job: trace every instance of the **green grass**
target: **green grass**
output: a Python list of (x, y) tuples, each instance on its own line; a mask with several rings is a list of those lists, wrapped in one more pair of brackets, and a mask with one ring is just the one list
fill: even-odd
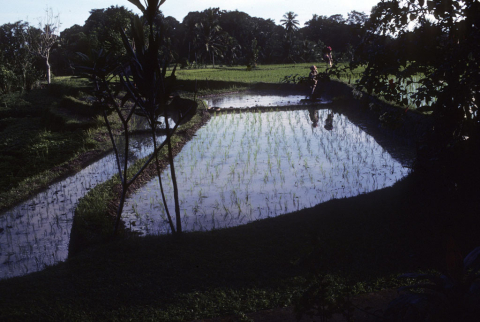
[[(292, 77), (296, 75), (303, 77), (307, 77), (310, 71), (310, 65), (316, 65), (320, 73), (327, 69), (325, 62), (315, 62), (311, 63), (268, 65), (260, 65), (256, 68), (249, 71), (244, 66), (189, 69), (182, 69), (175, 71), (180, 82), (193, 91), (193, 86), (192, 81), (197, 81), (200, 95), (206, 95), (213, 94), (227, 90), (232, 91), (243, 90), (258, 83), (279, 83), (284, 81), (285, 77)], [(363, 67), (358, 68), (352, 72), (339, 72), (349, 64), (340, 63), (335, 66), (339, 71), (338, 77), (332, 78), (342, 82), (353, 85), (362, 77)], [(406, 106), (397, 106), (404, 109), (407, 107), (411, 110), (415, 110), (416, 107), (409, 98), (409, 104)], [(416, 90), (417, 85), (411, 84), (406, 88), (412, 93)], [(391, 102), (379, 97), (380, 100), (386, 103), (393, 104)], [(420, 77), (420, 75), (414, 78), (416, 82)]]
[[(228, 92), (232, 92), (243, 91), (261, 84), (280, 84), (285, 81), (285, 77), (307, 77), (310, 71), (310, 65), (315, 64), (320, 72), (326, 70), (326, 64), (322, 62), (320, 63), (286, 64), (278, 65), (261, 65), (249, 71), (244, 66), (189, 69), (177, 69), (176, 74), (180, 90), (191, 92), (197, 91), (199, 96), (213, 95)], [(353, 83), (359, 76), (361, 69), (359, 69), (353, 73), (340, 73), (338, 80), (347, 83)], [(341, 69), (346, 65), (342, 63), (337, 66)]]
[(101, 137), (104, 131), (102, 119), (97, 116), (98, 112), (87, 102), (78, 99), (85, 97), (88, 85), (85, 80), (70, 78), (57, 79), (49, 88), (34, 90), (28, 93), (5, 95), (0, 98), (0, 170), (2, 174), (0, 178), (0, 209), (7, 207), (24, 198), (54, 178), (66, 174), (61, 171), (50, 171), (56, 167), (60, 167), (85, 152), (95, 149), (104, 150), (110, 148)]
[[(286, 76), (293, 75), (308, 76), (311, 65), (316, 65), (319, 71), (323, 71), (326, 67), (325, 62), (318, 63), (312, 63), (291, 64), (273, 65), (259, 65), (258, 67), (248, 71), (245, 66), (231, 67), (221, 67), (201, 69), (181, 69), (176, 71), (176, 74), (179, 80), (190, 80), (205, 81), (203, 80), (226, 82), (252, 84), (261, 82), (268, 83), (280, 83)], [(343, 67), (343, 64), (338, 65)]]

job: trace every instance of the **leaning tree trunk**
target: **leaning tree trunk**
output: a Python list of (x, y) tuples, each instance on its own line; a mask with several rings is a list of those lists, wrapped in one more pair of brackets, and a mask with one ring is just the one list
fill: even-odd
[[(161, 176), (161, 172), (158, 157), (158, 153), (154, 152), (155, 158), (155, 163), (157, 174), (158, 179), (161, 192), (162, 200), (166, 213), (172, 234), (176, 233), (176, 232), (170, 213), (165, 196)], [(154, 147), (154, 151), (156, 151), (157, 151), (156, 134), (156, 130), (155, 119), (151, 122), (152, 126), (152, 135)]]
[(170, 166), (172, 185), (173, 183), (174, 195), (175, 210), (176, 218), (176, 226), (177, 230), (175, 231), (179, 234), (182, 233), (182, 229), (181, 218), (179, 203), (178, 189), (175, 171), (174, 164), (172, 149), (171, 140), (171, 134), (169, 125), (168, 121), (167, 112), (165, 112), (165, 118), (166, 132), (167, 132), (166, 136), (168, 151), (168, 157)]

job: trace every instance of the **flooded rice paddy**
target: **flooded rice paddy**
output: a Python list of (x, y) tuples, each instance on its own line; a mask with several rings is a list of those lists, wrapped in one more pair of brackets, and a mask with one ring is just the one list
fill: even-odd
[[(398, 180), (407, 175), (409, 171), (404, 165), (410, 165), (413, 154), (405, 154), (397, 161), (366, 132), (348, 120), (346, 116), (334, 113), (329, 110), (309, 110), (257, 113), (225, 114), (216, 116), (204, 127), (199, 130), (196, 137), (187, 144), (175, 159), (182, 219), (182, 226), (185, 231), (202, 231), (239, 225), (262, 219), (276, 216), (315, 205), (333, 199), (353, 196), (393, 185)], [(126, 226), (143, 234), (162, 234), (170, 232), (160, 194), (157, 180), (153, 180), (127, 200), (123, 216)], [(169, 171), (165, 171), (162, 176), (166, 190), (168, 207), (174, 211), (173, 193)]]
[[(307, 100), (306, 101), (307, 95), (289, 94), (279, 95), (278, 93), (274, 95), (268, 91), (263, 92), (255, 91), (256, 92), (235, 93), (214, 97), (206, 99), (208, 106), (214, 108), (218, 107), (223, 108), (251, 108), (261, 106), (279, 106), (302, 105), (312, 103)], [(326, 104), (331, 102), (329, 101), (321, 99), (314, 102), (317, 104)]]
[[(45, 191), (0, 215), (0, 279), (22, 275), (43, 269), (47, 265), (51, 265), (66, 259), (68, 255), (68, 249), (75, 208), (78, 200), (99, 183), (105, 182), (118, 172), (114, 155), (110, 154), (90, 165), (74, 175), (52, 185)], [(128, 160), (133, 161), (151, 154), (153, 150), (153, 144), (147, 136), (135, 136), (130, 149), (131, 153)]]
[[(244, 112), (240, 114), (216, 115), (184, 147), (175, 160), (183, 225), (184, 231), (202, 231), (245, 224), (252, 221), (276, 216), (315, 205), (334, 198), (348, 197), (390, 186), (409, 172), (405, 165), (411, 165), (414, 155), (410, 149), (388, 149), (394, 152), (394, 158), (371, 136), (345, 116), (326, 109), (315, 110), (328, 101), (320, 100), (302, 110), (273, 112), (274, 107), (304, 104), (305, 95), (268, 95), (263, 93), (229, 95), (208, 99), (208, 106), (223, 108), (238, 107), (272, 106), (272, 112)], [(0, 279), (27, 274), (66, 259), (75, 206), (80, 198), (98, 184), (107, 180), (117, 173), (114, 155), (108, 155), (74, 175), (52, 185), (45, 191), (0, 215)], [(123, 216), (126, 226), (143, 234), (164, 234), (170, 232), (159, 191), (158, 180), (154, 179), (128, 199)], [(153, 150), (150, 137), (136, 135), (129, 160), (146, 157)], [(170, 172), (168, 168), (162, 175), (169, 208), (173, 211), (173, 190), (170, 179)]]

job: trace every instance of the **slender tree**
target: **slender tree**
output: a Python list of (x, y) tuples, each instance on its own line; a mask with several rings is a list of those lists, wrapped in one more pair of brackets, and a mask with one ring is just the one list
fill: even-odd
[(287, 59), (292, 60), (294, 59), (293, 54), (293, 50), (294, 32), (298, 30), (299, 20), (295, 19), (298, 15), (291, 11), (283, 15), (284, 19), (280, 20), (281, 24), (284, 26), (286, 33), (286, 49)]
[(61, 25), (59, 14), (55, 15), (54, 16), (52, 8), (47, 8), (43, 17), (39, 19), (39, 27), (40, 33), (38, 33), (36, 28), (30, 28), (28, 32), (28, 37), (27, 41), (29, 50), (43, 59), (46, 67), (46, 73), (47, 83), (51, 84), (51, 73), (50, 56), (51, 50), (57, 41), (59, 34), (59, 29)]
[(299, 22), (297, 19), (295, 19), (298, 15), (291, 11), (289, 12), (288, 12), (283, 15), (283, 19), (279, 20), (284, 27), (287, 33), (293, 33), (293, 32), (298, 30)]
[(237, 61), (240, 51), (242, 48), (235, 38), (229, 36), (224, 38), (224, 45), (225, 51), (224, 56), (227, 62), (227, 64), (232, 65)]
[[(104, 111), (104, 117), (116, 156), (118, 171), (122, 189), (114, 227), (115, 235), (118, 231), (125, 201), (129, 188), (151, 161), (155, 161), (163, 200), (172, 233), (181, 233), (182, 229), (179, 204), (178, 189), (173, 158), (173, 149), (171, 139), (179, 125), (191, 118), (195, 113), (196, 103), (190, 100), (172, 99), (175, 77), (175, 68), (170, 76), (166, 76), (169, 54), (160, 50), (164, 41), (161, 30), (156, 27), (155, 20), (160, 14), (159, 8), (166, 0), (150, 0), (143, 6), (140, 1), (129, 0), (143, 12), (143, 20), (136, 16), (132, 19), (131, 30), (133, 39), (129, 39), (122, 28), (120, 31), (126, 52), (126, 63), (120, 64), (118, 58), (112, 54), (107, 54), (102, 50), (93, 63), (93, 68), (88, 69), (94, 81), (97, 103)], [(150, 158), (143, 164), (138, 172), (132, 175), (128, 172), (128, 162), (131, 121), (134, 115), (142, 116), (146, 118), (150, 126), (154, 147), (154, 151)], [(170, 165), (171, 177), (174, 189), (175, 214), (176, 224), (171, 217), (163, 191), (158, 160), (158, 152), (167, 145), (167, 155)], [(125, 141), (123, 165), (120, 159), (120, 152), (117, 148), (113, 135), (111, 123), (108, 117), (108, 113), (115, 113), (120, 120), (123, 127), (124, 143)], [(162, 116), (165, 124), (166, 139), (161, 143), (157, 143), (157, 132)], [(112, 77), (119, 77), (123, 90), (115, 91), (112, 87)], [(171, 129), (169, 119), (174, 119), (175, 125)]]
[(208, 60), (211, 56), (213, 67), (215, 67), (215, 55), (222, 57), (225, 49), (224, 43), (227, 36), (222, 30), (221, 26), (218, 23), (218, 17), (220, 13), (219, 8), (211, 8), (204, 11), (202, 21), (195, 24), (195, 34), (194, 43), (202, 58), (206, 56)]

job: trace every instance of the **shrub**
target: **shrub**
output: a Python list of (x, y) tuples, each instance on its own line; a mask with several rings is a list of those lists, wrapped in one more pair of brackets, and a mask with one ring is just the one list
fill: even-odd
[(463, 259), (459, 256), (459, 252), (453, 247), (449, 247), (447, 254), (447, 274), (428, 274), (414, 273), (402, 275), (401, 277), (413, 279), (419, 283), (412, 286), (403, 287), (401, 290), (407, 290), (407, 293), (401, 295), (390, 303), (385, 313), (384, 317), (396, 321), (478, 321), (480, 312), (480, 247), (478, 247), (471, 252)]
[(4, 94), (10, 93), (11, 92), (16, 89), (16, 85), (18, 81), (18, 77), (16, 76), (14, 72), (8, 69), (4, 66), (0, 66), (0, 91)]

